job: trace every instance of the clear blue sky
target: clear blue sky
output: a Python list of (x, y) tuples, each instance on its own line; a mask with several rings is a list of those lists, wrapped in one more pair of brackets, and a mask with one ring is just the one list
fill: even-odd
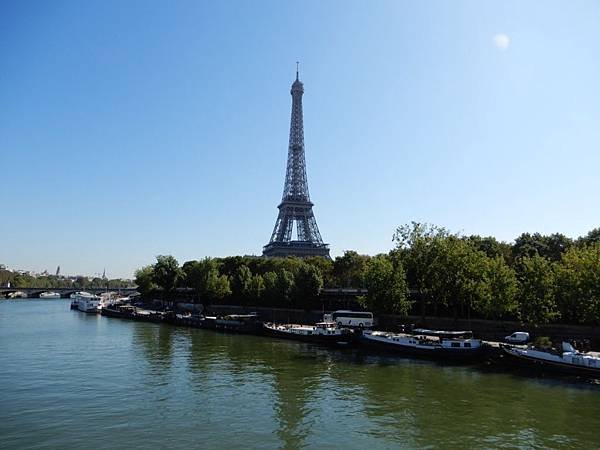
[(309, 185), (321, 234), (336, 256), (348, 248), (371, 254), (390, 250), (395, 227), (413, 220), (429, 222), (468, 234), (492, 235), (510, 242), (522, 232), (563, 233), (575, 238), (600, 224), (600, 2), (596, 1), (387, 1), (233, 2), (165, 1), (72, 1), (26, 2), (0, 2), (0, 262), (15, 268), (53, 271), (59, 263), (64, 273), (99, 273), (106, 267), (108, 276), (131, 276), (135, 268), (152, 262), (156, 254), (174, 254), (181, 262), (210, 255), (260, 254), (272, 231), (283, 187), (291, 101), (289, 91), (298, 59), (305, 88), (304, 103), (306, 150)]

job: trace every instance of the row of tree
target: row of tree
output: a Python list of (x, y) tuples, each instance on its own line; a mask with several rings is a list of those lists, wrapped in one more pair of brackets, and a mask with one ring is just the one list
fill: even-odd
[(319, 267), (297, 258), (270, 259), (268, 264), (255, 257), (207, 258), (197, 261), (189, 261), (180, 266), (173, 256), (159, 255), (155, 264), (143, 267), (136, 272), (135, 280), (141, 293), (147, 296), (159, 289), (163, 299), (168, 301), (177, 287), (193, 288), (196, 301), (204, 305), (226, 302), (242, 305), (250, 304), (289, 307), (301, 307), (310, 308), (317, 301), (323, 285), (323, 278)]
[(180, 266), (173, 256), (158, 256), (155, 264), (142, 268), (136, 272), (136, 282), (143, 295), (155, 291), (167, 299), (177, 287), (193, 289), (195, 300), (202, 304), (227, 303), (305, 308), (318, 307), (322, 286), (366, 288), (368, 294), (358, 299), (364, 307), (377, 313), (413, 314), (447, 316), (458, 318), (482, 317), (499, 320), (510, 319), (536, 324), (560, 321), (570, 323), (598, 323), (600, 319), (600, 229), (593, 230), (584, 237), (573, 241), (563, 235), (522, 234), (513, 244), (498, 241), (492, 237), (462, 236), (428, 224), (413, 223), (398, 228), (394, 236), (395, 247), (387, 254), (368, 256), (349, 251), (333, 260), (317, 257), (303, 258), (228, 257), (189, 261)]
[(117, 279), (111, 279), (96, 277), (76, 276), (75, 278), (50, 275), (36, 275), (25, 274), (4, 269), (0, 269), (0, 286), (10, 286), (16, 288), (38, 288), (42, 289), (63, 288), (85, 289), (96, 288), (106, 288), (113, 289), (133, 287), (134, 285), (133, 280)]
[(424, 224), (413, 223), (399, 228), (394, 237), (397, 246), (393, 251), (405, 264), (408, 283), (416, 292), (421, 313), (451, 314), (455, 317), (470, 317), (473, 313), (480, 317), (495, 319), (518, 319), (528, 323), (541, 324), (556, 321), (572, 323), (597, 323), (600, 319), (600, 229), (594, 230), (576, 242), (558, 234), (548, 236), (523, 234), (511, 245), (488, 238), (476, 236), (465, 237), (450, 233), (446, 229)]

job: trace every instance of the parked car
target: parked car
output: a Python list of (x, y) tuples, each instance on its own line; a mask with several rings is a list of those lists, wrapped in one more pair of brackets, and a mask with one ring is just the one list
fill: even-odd
[(509, 343), (518, 344), (524, 344), (528, 342), (530, 337), (529, 333), (527, 332), (514, 332), (514, 333), (510, 335), (505, 337), (505, 341)]

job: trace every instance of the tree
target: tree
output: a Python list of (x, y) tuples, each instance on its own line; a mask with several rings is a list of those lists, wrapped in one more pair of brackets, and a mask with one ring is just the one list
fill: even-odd
[(323, 286), (323, 279), (318, 268), (304, 263), (299, 270), (295, 277), (295, 288), (294, 292), (295, 296), (295, 304), (304, 308), (309, 309), (319, 295)]
[(536, 233), (532, 235), (528, 233), (522, 233), (515, 241), (512, 252), (514, 260), (527, 256), (531, 257), (537, 255), (544, 257), (553, 261), (559, 261), (562, 255), (567, 249), (571, 247), (573, 243), (571, 239), (562, 234), (558, 233), (546, 236)]
[(293, 273), (285, 269), (281, 269), (277, 274), (277, 293), (281, 302), (284, 304), (289, 305), (291, 297), (296, 285), (295, 280)]
[(407, 315), (410, 308), (410, 303), (407, 297), (408, 292), (405, 273), (401, 260), (397, 257), (393, 263), (391, 258), (386, 255), (379, 255), (370, 259), (367, 264), (364, 276), (365, 281), (365, 285), (368, 290), (368, 294), (362, 300), (363, 305), (368, 309), (376, 313), (385, 313)]
[(470, 242), (452, 235), (442, 239), (438, 246), (437, 256), (433, 264), (436, 275), (431, 283), (431, 294), (437, 301), (451, 309), (456, 320), (460, 312), (464, 315), (466, 309), (467, 318), (470, 318), (471, 311), (476, 305), (484, 303), (487, 294), (486, 275), (486, 266), (487, 258), (485, 254), (474, 247)]
[(219, 273), (218, 262), (214, 259), (206, 258), (201, 261), (186, 262), (186, 281), (187, 285), (195, 290), (198, 300), (204, 307), (213, 302), (219, 301), (231, 293), (228, 277)]
[(250, 296), (250, 292), (252, 277), (252, 273), (247, 265), (241, 264), (235, 271), (231, 279), (231, 289), (235, 300), (241, 303), (245, 304), (249, 300)]
[(90, 282), (88, 278), (89, 277), (81, 276), (77, 276), (75, 281), (74, 283), (74, 287), (84, 289), (86, 289), (90, 287)]
[(207, 275), (207, 279), (205, 291), (205, 297), (212, 302), (216, 302), (220, 301), (224, 298), (231, 294), (230, 284), (229, 280), (227, 276), (223, 274), (219, 274), (218, 270), (213, 268), (209, 271)]
[(157, 261), (154, 265), (153, 276), (154, 281), (163, 291), (163, 302), (178, 284), (179, 280), (184, 277), (184, 272), (179, 266), (178, 262), (172, 255), (160, 255), (156, 257)]
[(277, 280), (278, 276), (276, 272), (271, 271), (264, 273), (263, 277), (264, 291), (263, 295), (264, 299), (268, 305), (274, 305), (279, 297), (278, 292)]
[(577, 240), (577, 244), (581, 246), (586, 245), (588, 245), (600, 242), (600, 227), (599, 227), (590, 231), (586, 236), (582, 237), (581, 237)]
[(519, 291), (518, 295), (519, 313), (521, 318), (524, 322), (534, 324), (544, 324), (553, 320), (559, 316), (554, 294), (555, 292), (555, 264), (549, 261), (545, 258), (536, 254), (530, 257), (523, 257), (519, 259), (517, 272)]
[(324, 285), (327, 286), (332, 285), (334, 279), (333, 274), (334, 262), (329, 258), (318, 256), (310, 256), (303, 259), (304, 263), (314, 266), (318, 268), (323, 278)]
[(334, 283), (339, 287), (352, 287), (359, 288), (364, 286), (364, 274), (369, 257), (364, 255), (361, 255), (354, 251), (349, 250), (344, 252), (344, 256), (337, 257), (333, 263), (333, 273)]
[(413, 222), (409, 224), (398, 227), (393, 237), (397, 247), (394, 251), (402, 260), (409, 286), (417, 291), (421, 308), (421, 316), (425, 317), (427, 304), (433, 304), (435, 313), (438, 304), (438, 300), (432, 288), (438, 276), (436, 265), (444, 240), (450, 235), (446, 229), (432, 225)]
[(515, 271), (510, 267), (506, 263), (502, 256), (498, 256), (494, 258), (488, 258), (486, 268), (486, 277), (487, 289), (475, 307), (480, 312), (490, 319), (502, 319), (505, 315), (517, 312), (518, 306), (516, 298), (518, 290), (517, 280)]
[(146, 296), (153, 290), (157, 287), (154, 281), (154, 268), (151, 264), (138, 269), (135, 273), (135, 280), (134, 280), (138, 290), (142, 296)]
[(593, 323), (600, 323), (600, 241), (580, 247), (573, 247), (566, 252), (556, 269), (556, 298), (562, 319), (572, 322)]
[(265, 284), (263, 278), (260, 274), (255, 274), (252, 278), (250, 285), (250, 299), (256, 304), (258, 304), (263, 296), (265, 289)]
[(490, 258), (494, 258), (501, 256), (508, 263), (512, 261), (512, 249), (511, 245), (505, 242), (500, 242), (495, 238), (490, 236), (486, 237), (482, 237), (477, 235), (472, 235), (465, 239), (472, 243), (476, 249), (485, 253)]
[(208, 289), (210, 274), (211, 271), (217, 271), (215, 261), (209, 258), (206, 258), (201, 261), (189, 261), (184, 264), (183, 269), (185, 273), (185, 284), (186, 286), (194, 289), (198, 302), (205, 306), (210, 302), (209, 289)]

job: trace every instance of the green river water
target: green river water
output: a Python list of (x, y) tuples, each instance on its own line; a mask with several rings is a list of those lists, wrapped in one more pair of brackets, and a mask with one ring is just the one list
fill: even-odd
[(205, 448), (209, 449), (334, 448), (582, 448), (600, 448), (600, 385), (548, 378), (535, 378), (485, 367), (452, 365), (365, 353), (359, 350), (331, 350), (297, 342), (111, 319), (69, 310), (69, 300), (0, 300), (0, 448), (49, 448), (58, 449)]

